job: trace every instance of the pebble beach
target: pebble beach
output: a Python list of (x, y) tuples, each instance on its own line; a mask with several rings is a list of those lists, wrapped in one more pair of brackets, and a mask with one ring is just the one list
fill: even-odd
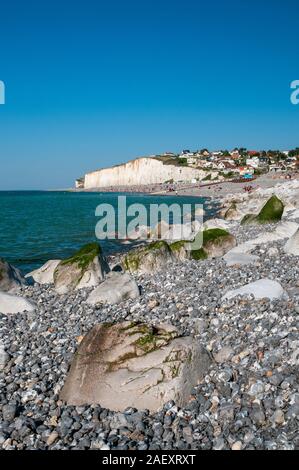
[[(225, 195), (217, 201), (226, 209), (234, 202), (242, 215), (258, 208), (275, 192), (284, 202), (285, 208), (282, 220), (278, 224), (240, 225), (240, 220), (223, 220), (221, 213), (214, 224), (222, 224), (236, 239), (236, 254), (251, 254), (252, 262), (231, 264), (223, 257), (199, 261), (188, 259), (168, 264), (166, 269), (151, 273), (132, 273), (141, 293), (140, 297), (111, 305), (92, 306), (86, 301), (92, 288), (84, 288), (65, 294), (58, 294), (52, 284), (22, 286), (17, 294), (33, 302), (37, 307), (32, 311), (12, 314), (0, 314), (0, 346), (6, 357), (5, 365), (0, 372), (0, 448), (7, 450), (24, 449), (181, 450), (249, 450), (253, 449), (292, 450), (299, 448), (298, 422), (299, 418), (299, 273), (298, 256), (285, 252), (285, 244), (299, 224), (298, 208), (299, 180), (281, 181), (276, 186), (258, 189), (250, 194)], [(187, 404), (181, 408), (173, 400), (164, 404), (163, 408), (155, 412), (131, 407), (120, 413), (97, 405), (72, 406), (63, 402), (59, 396), (67, 375), (73, 356), (86, 333), (96, 324), (105, 322), (114, 323), (124, 321), (145, 322), (152, 325), (166, 323), (175, 326), (181, 335), (191, 337), (205, 348), (211, 358), (211, 364), (202, 381), (193, 387)], [(225, 297), (226, 293), (255, 282), (265, 278), (280, 284), (284, 295), (256, 298), (253, 294)], [(278, 227), (283, 227), (276, 237), (272, 237)], [(119, 261), (117, 255), (113, 259), (114, 265)]]

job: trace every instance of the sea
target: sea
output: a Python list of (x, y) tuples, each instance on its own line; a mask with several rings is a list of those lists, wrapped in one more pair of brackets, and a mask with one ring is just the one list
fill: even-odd
[[(211, 218), (217, 213), (217, 207), (212, 204), (210, 199), (204, 198), (172, 195), (160, 196), (136, 193), (132, 194), (126, 193), (51, 191), (0, 191), (0, 257), (27, 273), (39, 267), (51, 259), (62, 259), (69, 256), (86, 243), (98, 241), (94, 230), (99, 219), (95, 214), (97, 206), (104, 203), (112, 205), (117, 213), (119, 195), (126, 196), (126, 204), (141, 203), (149, 210), (150, 204), (165, 204), (169, 205), (176, 203), (180, 205), (187, 204), (202, 204), (206, 212), (205, 218)], [(103, 253), (109, 255), (128, 248), (120, 240), (99, 240)]]

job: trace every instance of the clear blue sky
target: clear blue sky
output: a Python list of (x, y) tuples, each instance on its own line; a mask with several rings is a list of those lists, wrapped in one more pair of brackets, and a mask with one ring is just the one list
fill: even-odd
[(297, 0), (136, 0), (18, 1), (0, 2), (0, 79), (6, 83), (6, 104), (0, 107), (0, 189), (40, 189), (70, 187), (76, 177), (94, 169), (118, 163), (138, 156), (186, 148), (231, 148), (237, 146), (252, 148), (278, 148), (285, 149), (299, 145), (299, 107), (290, 104), (290, 82), (299, 78), (299, 5)]

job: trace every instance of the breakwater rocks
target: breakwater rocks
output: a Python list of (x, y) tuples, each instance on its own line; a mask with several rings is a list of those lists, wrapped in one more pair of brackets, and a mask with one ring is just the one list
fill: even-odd
[[(234, 242), (222, 256), (197, 258), (175, 256), (166, 249), (170, 260), (164, 264), (153, 263), (151, 272), (138, 266), (129, 273), (103, 273), (104, 278), (99, 284), (58, 293), (53, 283), (26, 285), (20, 284), (15, 295), (28, 301), (34, 308), (16, 313), (0, 313), (0, 448), (5, 449), (141, 449), (298, 449), (299, 387), (298, 375), (299, 349), (299, 268), (297, 252), (299, 217), (297, 205), (299, 187), (293, 182), (278, 190), (284, 209), (281, 219), (272, 224), (241, 225), (240, 221), (247, 213), (258, 214), (272, 195), (260, 193), (223, 201), (224, 211), (234, 202), (239, 219), (208, 221), (204, 229), (224, 230), (233, 236)], [(84, 355), (89, 353), (87, 373), (100, 366), (104, 378), (116, 384), (119, 375), (139, 379), (132, 386), (137, 405), (128, 401), (131, 397), (125, 396), (125, 402), (117, 407), (92, 374), (84, 376), (82, 394), (77, 400), (76, 384), (82, 372), (78, 366)], [(110, 303), (100, 291), (99, 301), (91, 302), (89, 297), (108, 281)], [(165, 393), (160, 402), (146, 401), (146, 393), (151, 393), (160, 386)], [(113, 281), (116, 291), (119, 276), (128, 276), (122, 281), (123, 296), (113, 295)], [(188, 383), (188, 390), (183, 390), (181, 383)], [(120, 256), (115, 262), (123, 262)], [(188, 372), (194, 366), (195, 372)]]

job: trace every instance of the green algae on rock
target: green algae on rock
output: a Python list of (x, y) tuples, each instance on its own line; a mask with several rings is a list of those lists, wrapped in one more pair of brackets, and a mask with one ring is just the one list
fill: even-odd
[(244, 216), (241, 222), (241, 225), (262, 224), (269, 224), (278, 222), (281, 220), (284, 210), (284, 205), (282, 201), (274, 194), (266, 203), (261, 210), (258, 215), (252, 214), (248, 214)]
[[(197, 260), (204, 260), (208, 258), (213, 258), (222, 256), (236, 245), (236, 241), (235, 237), (225, 230), (217, 228), (212, 228), (199, 233), (197, 237), (202, 237), (202, 244), (201, 248), (192, 250), (192, 244), (190, 244), (190, 250), (191, 258)], [(195, 238), (194, 242), (199, 240)]]
[(66, 293), (67, 291), (86, 287), (90, 287), (98, 285), (100, 281), (104, 279), (104, 275), (109, 269), (105, 261), (102, 256), (101, 249), (98, 243), (90, 243), (85, 245), (70, 257), (61, 261), (56, 268), (54, 272), (54, 283), (56, 290), (60, 293)]
[(137, 271), (150, 273), (164, 268), (167, 264), (173, 260), (173, 255), (171, 250), (167, 242), (162, 240), (158, 240), (160, 241), (155, 241), (147, 245), (133, 249), (125, 255), (122, 259), (122, 263), (125, 270), (131, 272), (135, 272)]
[(190, 250), (188, 248), (190, 241), (186, 240), (179, 240), (169, 244), (169, 247), (171, 251), (175, 258), (181, 261), (191, 258), (190, 254)]

